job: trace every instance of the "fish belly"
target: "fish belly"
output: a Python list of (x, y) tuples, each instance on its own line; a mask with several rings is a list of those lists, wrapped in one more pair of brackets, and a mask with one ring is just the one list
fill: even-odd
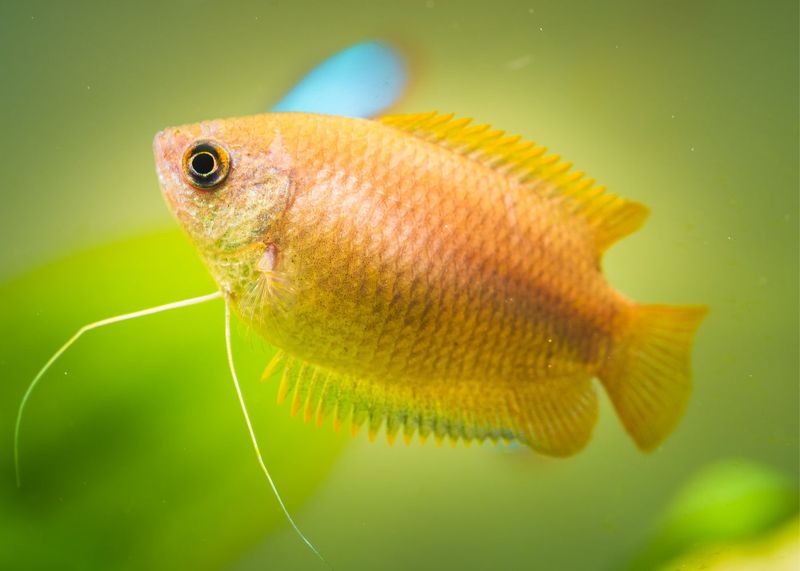
[(294, 392), (295, 408), (334, 410), (338, 422), (352, 421), (356, 427), (367, 420), (373, 433), (385, 423), (390, 439), (402, 428), (403, 434), (471, 439), (518, 439), (551, 454), (570, 454), (584, 445), (596, 417), (596, 396), (590, 381), (609, 346), (618, 303), (603, 279), (584, 236), (561, 214), (557, 203), (465, 158), (417, 141), (418, 147), (401, 140), (382, 144), (370, 164), (359, 161), (323, 168), (308, 186), (300, 190), (286, 221), (282, 255), (283, 270), (292, 284), (292, 298), (271, 321), (272, 330), (263, 333), (285, 349), (292, 362), (285, 368), (283, 393)]

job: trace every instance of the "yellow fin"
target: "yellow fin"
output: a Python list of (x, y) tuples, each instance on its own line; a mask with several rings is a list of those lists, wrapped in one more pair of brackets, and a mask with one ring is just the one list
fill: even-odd
[(324, 383), (321, 388), (316, 409), (315, 418), (315, 422), (318, 428), (322, 426), (329, 411), (333, 408), (334, 402), (332, 402), (335, 397), (334, 392), (334, 384), (326, 373), (324, 376)]
[(307, 380), (309, 376), (310, 369), (305, 362), (299, 360), (299, 368), (295, 377), (295, 385), (294, 392), (291, 404), (291, 415), (296, 416), (299, 412), (306, 401), (306, 396), (309, 391), (309, 384)]
[(285, 357), (285, 353), (281, 350), (277, 350), (265, 369), (262, 374), (261, 378), (261, 382), (265, 382), (272, 377)]
[(576, 453), (585, 447), (590, 438), (598, 416), (598, 405), (596, 392), (591, 384), (591, 379), (587, 374), (583, 373), (573, 378), (567, 379), (550, 380), (545, 384), (532, 382), (517, 391), (517, 405), (514, 415), (522, 441), (538, 452), (553, 456), (565, 457)]
[(640, 449), (648, 451), (659, 445), (672, 431), (684, 412), (691, 390), (690, 352), (695, 331), (709, 310), (704, 306), (691, 306), (641, 305), (634, 308), (628, 330), (616, 341), (609, 358), (599, 375), (623, 424)]
[(321, 390), (325, 378), (319, 379), (324, 376), (319, 369), (314, 368), (308, 382), (309, 387), (305, 401), (304, 412), (304, 422), (309, 423), (312, 419), (319, 408), (322, 401), (321, 396)]
[(283, 403), (290, 393), (292, 393), (296, 385), (295, 378), (293, 374), (293, 359), (287, 359), (279, 363), (281, 363), (283, 367), (281, 374), (281, 379), (276, 400), (279, 405)]
[(548, 154), (545, 147), (524, 140), (518, 136), (510, 136), (487, 125), (471, 125), (471, 119), (455, 118), (453, 114), (429, 113), (387, 116), (379, 120), (385, 124), (412, 134), (419, 138), (445, 147), (500, 172), (541, 193), (561, 199), (570, 215), (576, 215), (586, 222), (594, 239), (596, 251), (601, 254), (614, 242), (638, 229), (646, 219), (649, 211), (645, 206), (622, 198), (606, 191), (605, 187), (595, 185), (595, 180), (585, 178), (585, 172), (571, 171), (572, 163), (561, 161), (560, 155)]
[(532, 380), (524, 384), (429, 382), (413, 387), (362, 379), (358, 380), (320, 368), (293, 357), (286, 357), (282, 382), (279, 391), (282, 400), (290, 399), (293, 416), (303, 410), (307, 423), (315, 418), (320, 425), (326, 412), (335, 411), (334, 428), (348, 424), (354, 436), (365, 423), (371, 441), (383, 430), (387, 439), (392, 444), (400, 433), (408, 444), (416, 433), (423, 443), (431, 433), (439, 445), (447, 440), (451, 443), (491, 440), (517, 440), (544, 454), (566, 456), (579, 451), (588, 441), (597, 416), (597, 400), (587, 372), (581, 372), (573, 378), (542, 381)]

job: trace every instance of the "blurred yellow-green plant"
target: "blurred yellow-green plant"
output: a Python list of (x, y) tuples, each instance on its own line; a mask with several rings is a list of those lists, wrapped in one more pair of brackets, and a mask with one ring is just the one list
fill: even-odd
[[(53, 367), (31, 398), (21, 433), (22, 488), (13, 485), (12, 456), (0, 455), (0, 569), (215, 569), (236, 559), (269, 531), (287, 525), (256, 463), (225, 361), (222, 301), (91, 331)], [(91, 320), (215, 289), (177, 230), (118, 242), (69, 257), (0, 286), (4, 326), (0, 334), (0, 358), (7, 379), (29, 379), (54, 350), (80, 326)], [(274, 385), (249, 382), (243, 388), (251, 407), (259, 412), (253, 419), (267, 461), (290, 509), (297, 509), (327, 473), (344, 440), (338, 435), (291, 422), (286, 409), (276, 410)], [(272, 352), (244, 336), (236, 346), (237, 367), (245, 379), (256, 379)], [(1, 384), (0, 418), (13, 419), (23, 383)]]
[(800, 520), (795, 519), (770, 533), (745, 541), (729, 545), (715, 545), (699, 548), (662, 567), (661, 571), (796, 571), (800, 566)]
[[(764, 541), (764, 535), (777, 534), (781, 544), (793, 541), (797, 544), (798, 537), (791, 537), (791, 530), (797, 531), (798, 488), (791, 478), (773, 469), (749, 462), (729, 460), (707, 466), (686, 483), (661, 518), (650, 542), (630, 566), (630, 570), (644, 571), (654, 569), (702, 568), (702, 562), (717, 559), (736, 559), (736, 548), (764, 542), (765, 560), (771, 556), (770, 548), (775, 540)], [(757, 564), (757, 553), (748, 555)], [(797, 554), (790, 560), (800, 564)], [(727, 553), (721, 558), (721, 552), (734, 552), (734, 557)]]

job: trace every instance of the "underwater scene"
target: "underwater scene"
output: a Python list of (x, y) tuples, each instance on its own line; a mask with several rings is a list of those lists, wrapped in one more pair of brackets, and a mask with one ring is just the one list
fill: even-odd
[(0, 566), (4, 570), (600, 570), (792, 570), (800, 568), (800, 8), (796, 2), (650, 1), (243, 1), (95, 2), (0, 2), (0, 48), (3, 181), (0, 190)]

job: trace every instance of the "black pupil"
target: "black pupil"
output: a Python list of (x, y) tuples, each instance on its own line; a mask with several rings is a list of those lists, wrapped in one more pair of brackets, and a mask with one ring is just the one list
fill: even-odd
[(191, 160), (191, 167), (194, 172), (201, 176), (210, 176), (216, 169), (216, 160), (209, 152), (203, 151), (194, 155)]

